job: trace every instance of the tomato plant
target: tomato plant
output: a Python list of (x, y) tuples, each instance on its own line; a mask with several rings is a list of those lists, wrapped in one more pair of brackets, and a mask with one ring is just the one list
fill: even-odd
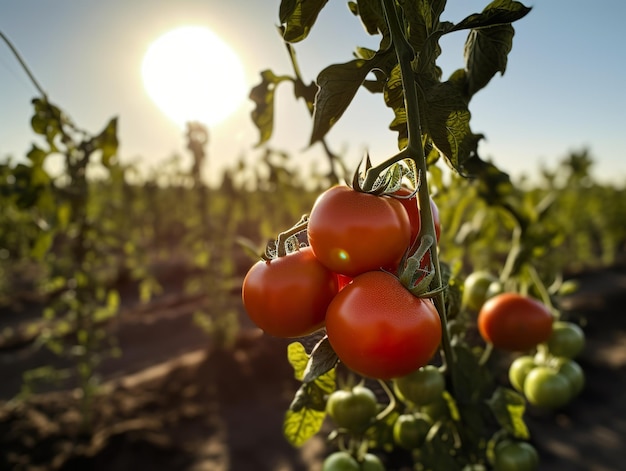
[(532, 298), (514, 293), (503, 293), (487, 300), (479, 311), (478, 320), (478, 326), (483, 339), (497, 348), (514, 351), (523, 351), (528, 350), (549, 339), (552, 332), (553, 317), (549, 310), (540, 302)]
[(427, 364), (436, 352), (441, 340), (441, 323), (436, 310), (429, 300), (415, 297), (391, 274), (384, 272), (369, 272), (358, 276), (331, 301), (326, 314), (326, 328), (329, 341), (340, 360), (353, 370), (367, 377), (386, 379), (403, 376)]
[(246, 311), (255, 324), (269, 334), (279, 337), (300, 337), (311, 333), (321, 328), (324, 324), (326, 309), (338, 290), (338, 283), (335, 274), (321, 264), (315, 257), (310, 247), (306, 247), (272, 260), (258, 262), (248, 271), (242, 286), (242, 299)]
[(314, 253), (321, 263), (336, 273), (353, 277), (361, 273), (386, 267), (396, 267), (409, 245), (411, 229), (408, 215), (399, 201), (390, 197), (373, 195), (353, 190), (345, 186), (335, 186), (321, 194), (312, 207), (308, 225), (308, 239)]

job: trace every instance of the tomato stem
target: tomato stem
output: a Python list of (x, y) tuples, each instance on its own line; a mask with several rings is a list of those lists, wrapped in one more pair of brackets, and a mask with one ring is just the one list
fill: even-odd
[[(422, 222), (419, 237), (430, 236), (435, 241), (430, 251), (435, 273), (432, 283), (434, 290), (440, 290), (442, 286), (442, 279), (437, 250), (435, 226), (430, 203), (430, 198), (427, 181), (427, 175), (428, 169), (423, 145), (417, 87), (412, 67), (412, 62), (415, 57), (415, 52), (407, 40), (403, 32), (396, 9), (396, 2), (392, 0), (382, 0), (382, 4), (400, 68), (404, 93), (407, 121), (408, 140), (407, 147), (390, 159), (394, 162), (399, 160), (399, 156), (412, 159), (422, 180), (419, 185), (418, 197), (420, 205), (420, 213)], [(442, 323), (442, 345), (444, 360), (450, 368), (452, 387), (456, 391), (456, 369), (451, 366), (456, 362), (448, 331), (443, 291), (439, 292), (433, 299)], [(388, 162), (384, 162), (383, 167), (388, 166)]]
[(286, 231), (279, 233), (276, 244), (277, 250), (277, 256), (280, 257), (287, 255), (287, 246), (286, 241), (291, 237), (307, 229), (308, 225), (308, 216), (304, 215), (294, 226)]

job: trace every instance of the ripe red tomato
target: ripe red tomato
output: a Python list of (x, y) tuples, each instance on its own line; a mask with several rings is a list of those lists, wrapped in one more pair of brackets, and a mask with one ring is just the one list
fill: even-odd
[(285, 338), (305, 336), (323, 327), (326, 308), (338, 291), (338, 284), (336, 275), (320, 263), (315, 257), (310, 247), (306, 247), (287, 255), (268, 261), (258, 261), (248, 272), (242, 285), (242, 297), (244, 306), (251, 320), (268, 334)]
[(414, 297), (392, 274), (379, 271), (365, 273), (358, 276), (335, 297), (328, 307), (326, 318), (326, 328), (329, 341), (339, 358), (347, 367), (364, 376), (381, 379), (389, 379), (403, 376), (428, 363), (435, 353), (441, 341), (441, 323), (438, 313), (430, 300)]
[(352, 277), (365, 272), (379, 269), (383, 267), (396, 267), (409, 245), (411, 232), (409, 218), (401, 203), (393, 198), (357, 192), (346, 186), (335, 186), (321, 194), (316, 201), (311, 211), (308, 226), (308, 239), (315, 255), (324, 265), (334, 272)]
[(533, 348), (538, 344), (548, 340), (552, 332), (553, 318), (547, 307), (538, 300), (515, 293), (503, 293), (487, 300), (483, 305), (478, 315), (478, 328), (483, 339), (497, 348), (512, 351), (523, 351)]

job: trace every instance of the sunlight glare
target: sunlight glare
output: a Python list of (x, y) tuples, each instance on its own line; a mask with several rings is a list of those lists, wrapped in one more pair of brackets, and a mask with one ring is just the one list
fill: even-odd
[(208, 126), (214, 125), (224, 120), (240, 106), (247, 93), (243, 66), (236, 54), (228, 45), (206, 27), (192, 26), (184, 26), (166, 33), (152, 43), (145, 54), (142, 65), (142, 76), (145, 88), (149, 96), (162, 111), (183, 129), (188, 121), (199, 121)]

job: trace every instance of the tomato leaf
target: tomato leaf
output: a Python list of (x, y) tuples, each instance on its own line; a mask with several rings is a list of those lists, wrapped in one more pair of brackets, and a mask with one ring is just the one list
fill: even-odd
[(283, 38), (286, 42), (298, 42), (306, 38), (315, 22), (319, 13), (329, 0), (282, 0), (279, 9), (279, 18), (281, 23), (284, 27)]
[(510, 23), (489, 28), (471, 30), (467, 38), (464, 51), (468, 83), (468, 92), (470, 96), (475, 94), (479, 90), (485, 86), (497, 72), (504, 74), (507, 63), (507, 57), (512, 47), (512, 41), (514, 34), (514, 30)]
[(371, 59), (355, 59), (346, 63), (330, 65), (321, 71), (317, 78), (317, 84), (319, 88), (315, 101), (315, 108), (313, 118), (313, 129), (310, 143), (312, 144), (323, 139), (334, 124), (338, 121), (352, 101), (358, 89), (363, 83), (369, 72), (377, 68), (384, 70), (389, 67), (389, 60), (396, 58), (392, 51), (376, 53)]
[(500, 426), (517, 438), (525, 440), (530, 439), (530, 434), (524, 420), (523, 416), (525, 411), (526, 403), (523, 396), (509, 388), (500, 387), (495, 390), (492, 396), (487, 402)]
[[(317, 376), (302, 384), (296, 393), (294, 398), (285, 417), (283, 427), (284, 435), (293, 446), (300, 446), (309, 438), (318, 432), (325, 417), (326, 399), (335, 389), (335, 370), (331, 368), (324, 373)], [(305, 376), (305, 371), (310, 360), (303, 345), (297, 341), (288, 345), (288, 359), (294, 370), (295, 377), (302, 380)], [(321, 355), (326, 348), (323, 340), (314, 350), (319, 350)]]
[(298, 411), (289, 410), (286, 412), (285, 419), (283, 423), (283, 433), (288, 442), (295, 447), (300, 447), (310, 438), (316, 434), (320, 429), (326, 414), (323, 412), (305, 408)]
[(114, 158), (117, 153), (118, 148), (117, 127), (117, 118), (112, 118), (101, 133), (95, 137), (94, 142), (96, 146), (101, 152), (101, 160), (103, 165), (107, 168), (109, 168), (116, 163)]
[(520, 19), (527, 15), (532, 9), (519, 2), (512, 0), (495, 0), (485, 7), (481, 13), (474, 14), (470, 15), (460, 22), (455, 25), (450, 31), (457, 31), (465, 29), (483, 28), (511, 23)]
[(312, 351), (304, 371), (302, 381), (306, 383), (313, 381), (334, 368), (338, 362), (338, 358), (331, 346), (327, 336), (324, 336), (315, 346)]
[(264, 70), (261, 74), (262, 82), (251, 89), (249, 97), (256, 105), (251, 113), (251, 117), (254, 123), (260, 132), (260, 139), (256, 146), (258, 146), (269, 140), (273, 132), (274, 116), (274, 103), (275, 89), (278, 84), (284, 81), (289, 80), (293, 81), (293, 77), (283, 76), (277, 76), (270, 70)]

